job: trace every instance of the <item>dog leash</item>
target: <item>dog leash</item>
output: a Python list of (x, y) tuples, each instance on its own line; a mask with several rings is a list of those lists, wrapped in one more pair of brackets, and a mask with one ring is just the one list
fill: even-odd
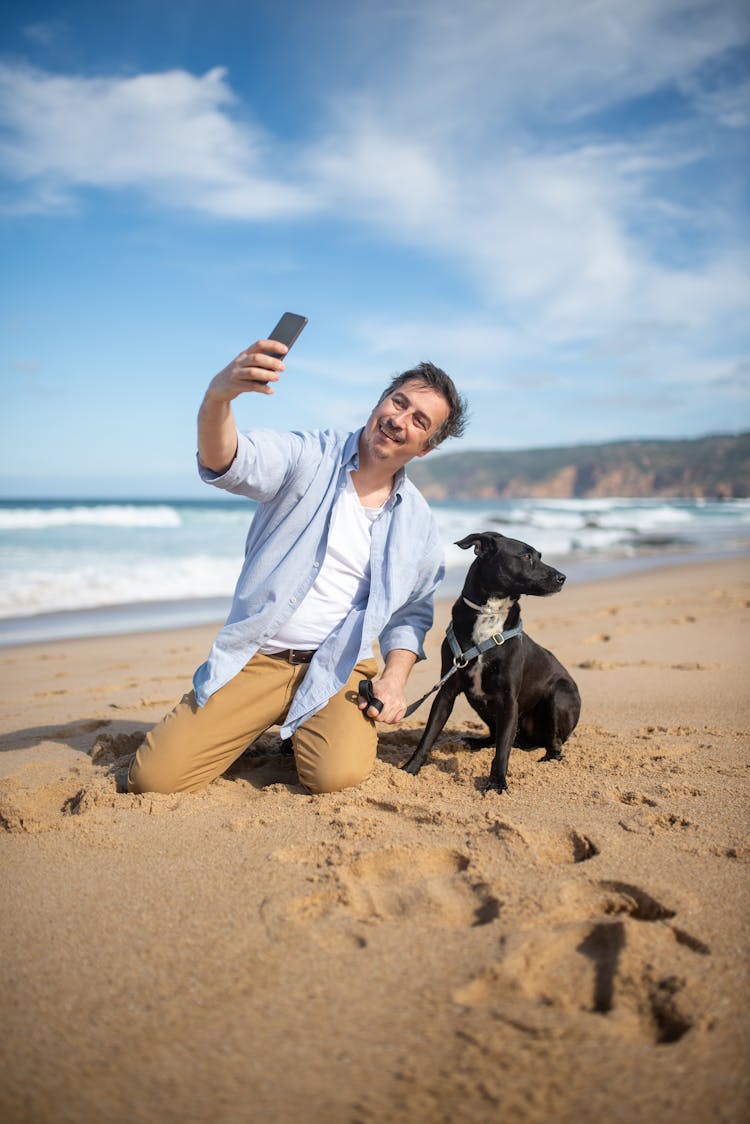
[[(446, 636), (453, 654), (453, 665), (431, 689), (419, 699), (408, 706), (403, 718), (407, 718), (413, 713), (454, 674), (488, 650), (502, 645), (508, 640), (521, 635), (524, 630), (520, 620), (515, 628), (494, 634), (486, 640), (463, 652), (455, 636), (452, 622), (450, 622), (446, 631)], [(362, 679), (359, 685), (359, 693), (368, 700), (368, 705), (373, 707), (379, 712), (383, 706), (382, 701), (375, 696), (371, 679)]]

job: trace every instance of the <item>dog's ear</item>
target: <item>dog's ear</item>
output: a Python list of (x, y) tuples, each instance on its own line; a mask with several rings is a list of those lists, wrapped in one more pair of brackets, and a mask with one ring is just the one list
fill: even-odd
[(472, 546), (474, 547), (475, 554), (479, 556), (486, 550), (487, 546), (486, 536), (480, 533), (475, 533), (464, 537), (463, 539), (456, 541), (455, 545), (459, 546), (461, 549), (465, 550)]

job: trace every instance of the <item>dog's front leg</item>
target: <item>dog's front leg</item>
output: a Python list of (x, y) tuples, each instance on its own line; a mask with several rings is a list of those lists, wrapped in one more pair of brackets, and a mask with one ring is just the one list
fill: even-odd
[(491, 767), (488, 781), (484, 789), (485, 793), (496, 790), (499, 794), (508, 791), (507, 778), (508, 761), (518, 722), (518, 701), (514, 695), (503, 694), (498, 701), (498, 706), (496, 728), (496, 750)]
[(427, 723), (422, 737), (416, 750), (402, 768), (413, 776), (418, 773), (452, 711), (458, 692), (456, 675), (441, 688), (432, 705)]

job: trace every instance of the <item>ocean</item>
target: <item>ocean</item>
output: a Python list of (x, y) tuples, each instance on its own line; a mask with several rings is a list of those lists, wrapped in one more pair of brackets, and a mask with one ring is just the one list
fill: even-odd
[[(254, 505), (231, 496), (200, 500), (64, 500), (0, 501), (0, 645), (213, 622), (226, 617)], [(493, 530), (533, 544), (548, 561), (567, 572), (569, 581), (590, 580), (665, 562), (744, 553), (750, 549), (750, 499), (715, 501), (671, 499), (508, 500), (432, 503), (445, 547), (447, 574), (440, 595), (454, 597), (460, 588), (471, 556), (453, 544), (472, 531)]]

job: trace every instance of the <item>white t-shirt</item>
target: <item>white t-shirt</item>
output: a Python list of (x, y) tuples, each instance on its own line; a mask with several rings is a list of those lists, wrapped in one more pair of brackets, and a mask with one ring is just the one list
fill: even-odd
[(291, 617), (274, 636), (259, 650), (268, 654), (292, 648), (313, 650), (319, 647), (331, 632), (346, 616), (352, 607), (367, 601), (370, 585), (371, 527), (383, 509), (363, 508), (349, 475), (347, 485), (333, 511), (326, 552), (320, 571), (313, 585)]

